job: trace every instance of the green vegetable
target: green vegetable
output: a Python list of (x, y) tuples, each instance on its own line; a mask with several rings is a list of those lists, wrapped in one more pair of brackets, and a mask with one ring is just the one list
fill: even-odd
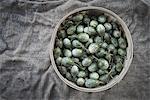
[(105, 33), (104, 38), (106, 41), (106, 42), (110, 42), (110, 35), (107, 33)]
[(116, 69), (115, 71), (116, 67), (114, 64), (111, 69), (110, 75), (113, 76), (115, 76), (117, 73)]
[(101, 82), (99, 80), (91, 79), (87, 79), (85, 82), (85, 86), (88, 88), (93, 88), (98, 86), (98, 84), (99, 86)]
[(97, 32), (100, 34), (105, 33), (105, 27), (101, 24), (99, 24), (96, 28)]
[(82, 86), (84, 85), (85, 81), (83, 78), (78, 78), (77, 81), (77, 85)]
[(99, 59), (98, 63), (98, 67), (103, 70), (108, 69), (109, 65), (109, 64), (107, 60), (100, 58), (102, 59)]
[(108, 31), (112, 29), (112, 25), (109, 23), (104, 23), (104, 24), (106, 31)]
[(84, 26), (83, 25), (79, 25), (77, 28), (77, 33), (83, 33), (84, 29)]
[(89, 58), (84, 58), (82, 61), (82, 65), (85, 66), (90, 66), (92, 62), (93, 61)]
[(79, 77), (85, 78), (86, 76), (86, 75), (85, 71), (79, 71), (78, 76)]
[(73, 60), (71, 58), (67, 57), (63, 57), (61, 63), (62, 65), (66, 66), (70, 66), (74, 64)]
[(66, 21), (68, 22), (64, 23), (64, 27), (68, 28), (68, 27), (73, 25), (74, 24), (73, 21)]
[(126, 40), (120, 37), (118, 40), (119, 44), (119, 47), (123, 49), (125, 49), (127, 46)]
[(92, 20), (90, 23), (90, 26), (95, 27), (99, 24), (98, 23), (96, 20)]
[(102, 38), (98, 36), (97, 36), (94, 38), (94, 42), (100, 44), (103, 42)]
[(83, 19), (83, 21), (85, 24), (89, 24), (90, 22), (90, 18), (86, 17)]
[(109, 61), (111, 61), (112, 57), (112, 54), (108, 53), (106, 53), (105, 58)]
[(83, 53), (82, 49), (73, 49), (72, 51), (72, 55), (75, 57), (80, 57), (84, 54)]
[(83, 15), (81, 14), (77, 14), (77, 15), (73, 17), (73, 21), (76, 21), (74, 22), (78, 21), (77, 22), (80, 21), (83, 19)]
[(79, 68), (75, 65), (73, 67), (72, 65), (71, 72), (72, 76), (77, 76), (79, 72)]
[(123, 62), (123, 58), (122, 60), (121, 56), (117, 55), (115, 58), (115, 61), (118, 63), (122, 63)]
[(117, 39), (112, 37), (111, 39), (111, 43), (116, 47), (118, 47), (118, 43)]
[(82, 43), (77, 40), (73, 40), (72, 42), (72, 46), (76, 47), (77, 48), (81, 48), (82, 47)]
[(56, 60), (56, 64), (59, 65), (61, 65), (62, 57), (58, 57)]
[(63, 41), (63, 43), (66, 48), (70, 48), (71, 46), (71, 41), (67, 38), (66, 37)]
[(78, 34), (78, 40), (82, 42), (87, 42), (89, 39), (89, 35), (86, 33), (82, 33)]
[(126, 55), (126, 51), (120, 48), (118, 50), (118, 54), (121, 56), (125, 56)]
[(65, 30), (60, 30), (60, 32), (58, 32), (58, 37), (61, 38), (65, 38), (66, 37), (66, 33)]
[(119, 38), (121, 35), (120, 31), (114, 30), (113, 35), (115, 38)]
[(98, 72), (99, 75), (103, 75), (108, 73), (108, 71), (106, 70), (99, 69)]
[(89, 52), (93, 54), (97, 52), (98, 52), (99, 47), (98, 44), (94, 43), (91, 43), (88, 48)]
[(111, 79), (109, 74), (105, 74), (101, 76), (100, 76), (99, 80), (105, 83), (108, 83), (110, 79)]
[(112, 28), (115, 29), (117, 29), (118, 26), (117, 25), (115, 22), (110, 23), (112, 24)]
[(123, 68), (123, 64), (121, 63), (117, 63), (116, 65), (116, 69), (118, 72), (122, 72), (121, 71)]
[(71, 81), (72, 81), (72, 77), (70, 73), (68, 71), (66, 74), (66, 78)]
[(65, 75), (66, 73), (67, 75), (67, 71), (66, 67), (62, 66), (60, 66), (60, 70), (59, 70), (61, 74)]
[(98, 17), (98, 21), (101, 23), (107, 22), (106, 21), (106, 16), (102, 15)]
[(72, 40), (71, 41), (76, 39), (77, 37), (77, 35), (75, 34), (68, 36), (68, 39)]
[(61, 40), (57, 39), (56, 42), (56, 46), (60, 48), (64, 47), (63, 46), (62, 38)]
[(97, 69), (97, 64), (96, 63), (92, 63), (88, 68), (89, 71), (91, 72), (95, 72)]
[(109, 44), (107, 49), (108, 49), (109, 52), (113, 52), (115, 50), (115, 46), (113, 44)]
[(76, 30), (76, 26), (70, 26), (67, 30), (67, 34), (70, 35), (74, 34), (74, 33)]
[(90, 35), (95, 35), (96, 34), (96, 30), (92, 27), (88, 26), (90, 27), (85, 27), (84, 30), (84, 32), (89, 34)]
[(93, 44), (93, 39), (91, 37), (85, 45), (86, 49), (92, 42)]
[(68, 80), (72, 82), (81, 87), (88, 88), (94, 88), (100, 86), (105, 85), (110, 82), (110, 80), (120, 74), (123, 69), (124, 65), (124, 61), (126, 56), (128, 44), (128, 42), (125, 35), (121, 25), (118, 24), (117, 20), (110, 15), (106, 15), (103, 13), (100, 15), (96, 16), (92, 14), (87, 11), (81, 11), (71, 15), (63, 21), (58, 29), (57, 35), (55, 41), (54, 49), (53, 51), (54, 59), (60, 73)]
[(60, 48), (58, 47), (57, 46), (54, 50), (54, 57), (57, 58), (57, 57), (61, 56), (62, 53)]
[(106, 49), (108, 46), (109, 45), (105, 42), (103, 42), (101, 46), (102, 48)]
[(107, 54), (106, 53), (105, 49), (101, 48), (100, 48), (98, 53), (96, 53), (96, 56), (99, 57), (103, 57)]
[(90, 79), (95, 79), (96, 81), (99, 77), (99, 74), (95, 72), (94, 72), (90, 74)]
[(72, 55), (71, 51), (69, 49), (65, 49), (64, 52), (64, 56), (69, 57), (73, 56)]

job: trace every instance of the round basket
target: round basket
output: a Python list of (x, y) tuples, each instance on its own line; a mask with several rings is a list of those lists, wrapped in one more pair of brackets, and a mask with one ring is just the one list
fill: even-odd
[[(50, 44), (51, 44), (50, 51), (50, 57), (52, 65), (55, 71), (61, 80), (67, 84), (69, 86), (80, 91), (89, 92), (97, 92), (106, 90), (112, 87), (116, 84), (121, 81), (127, 72), (132, 61), (133, 55), (133, 44), (130, 32), (125, 23), (118, 15), (111, 11), (107, 9), (100, 7), (81, 7), (83, 8), (79, 8), (71, 12), (62, 18), (56, 26), (52, 35), (51, 41)], [(53, 52), (55, 41), (55, 40), (57, 33), (58, 29), (60, 25), (66, 18), (75, 13), (82, 11), (84, 11), (85, 10), (90, 12), (88, 13), (95, 14), (99, 14), (103, 13), (109, 16), (109, 15), (115, 18), (120, 26), (122, 27), (122, 31), (124, 32), (127, 39), (128, 44), (127, 51), (127, 55), (124, 62), (124, 67), (119, 75), (113, 78), (110, 82), (103, 86), (101, 86), (94, 88), (86, 88), (77, 86), (77, 85), (63, 77), (60, 73), (55, 63)]]

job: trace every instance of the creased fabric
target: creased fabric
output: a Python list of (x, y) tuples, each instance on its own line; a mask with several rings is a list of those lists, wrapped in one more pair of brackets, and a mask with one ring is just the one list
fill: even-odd
[[(150, 0), (48, 0), (1, 0), (0, 3), (0, 100), (149, 100), (150, 96)], [(92, 6), (103, 7), (111, 10), (120, 16), (124, 20), (128, 27), (131, 33), (134, 45), (134, 57), (132, 63), (128, 72), (124, 79), (118, 84), (108, 90), (103, 92), (93, 93), (88, 93), (80, 92), (69, 87), (62, 81), (59, 78), (54, 71), (52, 67), (51, 62), (49, 56), (50, 42), (54, 27), (63, 16), (76, 8), (84, 7), (87, 6)]]

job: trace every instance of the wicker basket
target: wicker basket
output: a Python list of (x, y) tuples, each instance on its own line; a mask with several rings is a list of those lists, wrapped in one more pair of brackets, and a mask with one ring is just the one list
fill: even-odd
[[(52, 35), (51, 41), (50, 44), (51, 42), (50, 53), (50, 57), (52, 65), (55, 71), (61, 80), (67, 84), (69, 86), (80, 91), (89, 92), (97, 92), (106, 90), (112, 87), (116, 84), (120, 82), (123, 78), (127, 72), (132, 61), (133, 55), (133, 44), (130, 32), (129, 31), (129, 30), (123, 20), (117, 15), (113, 12), (107, 9), (100, 7), (82, 7), (84, 8), (79, 8), (71, 12), (62, 18), (56, 26)], [(101, 86), (94, 88), (86, 88), (77, 86), (77, 85), (63, 77), (58, 70), (56, 65), (55, 62), (53, 52), (55, 41), (55, 40), (57, 33), (59, 27), (62, 22), (69, 16), (75, 13), (82, 11), (84, 11), (84, 10), (88, 11), (92, 14), (99, 14), (103, 13), (109, 16), (109, 15), (114, 17), (117, 21), (120, 26), (122, 26), (122, 32), (123, 30), (127, 39), (128, 45), (127, 50), (127, 54), (126, 58), (124, 62), (124, 67), (120, 74), (112, 79), (109, 83), (103, 86)]]

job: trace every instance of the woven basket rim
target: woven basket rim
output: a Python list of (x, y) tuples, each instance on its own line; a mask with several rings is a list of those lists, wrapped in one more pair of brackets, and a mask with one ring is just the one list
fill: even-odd
[[(88, 7), (84, 7), (78, 8), (72, 11), (63, 17), (58, 23), (55, 28), (51, 38), (50, 45), (51, 43), (50, 50), (50, 57), (52, 65), (56, 73), (62, 81), (66, 83), (69, 86), (77, 90), (85, 92), (98, 92), (106, 90), (112, 87), (116, 84), (120, 82), (123, 79), (127, 72), (129, 68), (133, 58), (133, 44), (131, 35), (129, 30), (125, 23), (118, 15), (111, 11), (105, 8), (99, 7), (94, 7), (90, 6)], [(53, 54), (54, 44), (55, 44), (55, 40), (57, 33), (59, 27), (62, 22), (69, 16), (73, 14), (84, 10), (97, 10), (101, 12), (109, 14), (115, 18), (116, 18), (119, 23), (122, 27), (127, 39), (128, 45), (127, 51), (127, 55), (126, 59), (124, 63), (124, 67), (120, 74), (113, 79), (107, 84), (103, 86), (101, 86), (94, 88), (90, 88), (80, 87), (75, 84), (72, 82), (63, 77), (58, 70), (56, 65), (55, 62)]]

